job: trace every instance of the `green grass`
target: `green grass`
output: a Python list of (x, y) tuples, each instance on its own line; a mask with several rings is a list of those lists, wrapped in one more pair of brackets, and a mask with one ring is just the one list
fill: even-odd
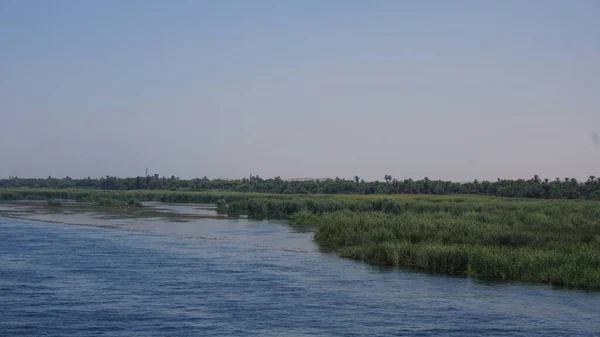
[(472, 210), (456, 213), (444, 211), (428, 212), (407, 212), (400, 214), (392, 214), (381, 212), (359, 212), (346, 210), (318, 215), (305, 211), (292, 216), (292, 223), (299, 225), (316, 225), (315, 240), (318, 244), (338, 252), (340, 256), (372, 263), (414, 268), (439, 273), (474, 277), (493, 280), (511, 280), (544, 283), (562, 287), (590, 289), (600, 289), (600, 205), (587, 205), (583, 207), (576, 203), (557, 205), (550, 202), (536, 203), (519, 208), (512, 203), (473, 204)]
[(31, 189), (0, 190), (0, 200), (60, 198), (91, 202), (102, 200), (111, 203), (127, 203), (131, 200), (191, 203), (215, 203), (219, 212), (232, 216), (245, 215), (254, 218), (291, 219), (291, 223), (298, 226), (314, 226), (314, 240), (322, 247), (332, 250), (341, 256), (371, 263), (412, 268), (438, 273), (494, 280), (511, 280), (541, 283), (567, 288), (600, 289), (600, 202), (581, 200), (514, 199), (476, 196), (391, 195), (290, 195), (210, 191), (201, 192), (66, 190)]

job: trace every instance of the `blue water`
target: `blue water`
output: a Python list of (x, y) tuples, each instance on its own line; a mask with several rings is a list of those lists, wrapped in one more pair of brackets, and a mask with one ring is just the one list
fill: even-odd
[(320, 252), (311, 241), (311, 234), (298, 232), (282, 224), (241, 220), (197, 219), (189, 222), (143, 221), (118, 228), (103, 228), (0, 217), (0, 336), (466, 336), (600, 336), (600, 294), (521, 284), (490, 284), (471, 280), (376, 268)]

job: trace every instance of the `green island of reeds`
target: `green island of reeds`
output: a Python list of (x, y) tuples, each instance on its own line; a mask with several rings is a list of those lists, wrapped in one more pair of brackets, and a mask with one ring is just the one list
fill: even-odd
[(316, 215), (305, 211), (295, 214), (292, 218), (293, 223), (317, 225), (314, 240), (322, 246), (331, 248), (341, 256), (373, 263), (413, 268), (438, 273), (473, 277), (491, 280), (510, 280), (545, 283), (561, 287), (592, 289), (600, 289), (600, 224), (594, 217), (598, 219), (598, 208), (590, 209), (576, 205), (552, 205), (536, 204), (519, 207), (515, 204), (506, 205), (485, 201), (457, 211), (411, 211), (400, 214), (389, 214), (382, 212), (355, 212), (347, 210)]
[(294, 195), (216, 191), (190, 192), (147, 190), (109, 191), (82, 189), (0, 189), (0, 200), (61, 198), (90, 202), (104, 199), (123, 202), (129, 200), (216, 204), (220, 212), (231, 216), (246, 215), (252, 218), (289, 219), (293, 225), (314, 227), (314, 239), (317, 244), (344, 257), (371, 263), (409, 268), (444, 274), (491, 280), (535, 282), (559, 287), (600, 290), (600, 202), (587, 200), (515, 199), (470, 195), (445, 196), (425, 195)]

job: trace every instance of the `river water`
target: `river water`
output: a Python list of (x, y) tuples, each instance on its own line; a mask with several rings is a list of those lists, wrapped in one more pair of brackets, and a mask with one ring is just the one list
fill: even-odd
[(68, 206), (53, 210), (37, 204), (0, 204), (0, 336), (466, 336), (600, 336), (600, 293), (555, 289), (546, 286), (509, 283), (489, 283), (462, 278), (440, 276), (403, 270), (379, 268), (340, 258), (320, 251), (311, 240), (312, 233), (298, 230), (283, 223), (219, 217), (211, 207), (194, 205), (169, 205), (153, 204), (139, 211), (123, 211), (115, 213), (91, 212), (88, 207)]

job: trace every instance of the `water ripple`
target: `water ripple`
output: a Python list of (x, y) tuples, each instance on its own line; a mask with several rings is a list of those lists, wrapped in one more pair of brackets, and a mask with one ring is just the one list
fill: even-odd
[(310, 240), (312, 234), (296, 232), (288, 227), (271, 223), (205, 219), (179, 223), (154, 221), (131, 225), (135, 231), (115, 230), (111, 223), (105, 228), (74, 226), (20, 219), (0, 218), (0, 336), (121, 336), (142, 335), (165, 336), (531, 336), (600, 336), (600, 294), (552, 289), (548, 287), (508, 283), (485, 283), (462, 278), (436, 276), (407, 271), (380, 269), (319, 252)]

